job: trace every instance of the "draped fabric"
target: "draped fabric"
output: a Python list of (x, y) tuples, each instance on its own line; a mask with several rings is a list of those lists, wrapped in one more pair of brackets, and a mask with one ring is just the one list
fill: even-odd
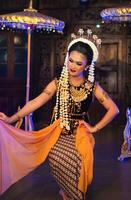
[[(0, 192), (1, 194), (9, 188), (13, 184), (33, 170), (42, 163), (44, 162), (47, 157), (50, 150), (54, 145), (57, 141), (62, 131), (60, 127), (60, 121), (56, 120), (53, 124), (41, 130), (37, 131), (32, 131), (28, 132), (14, 127), (0, 120)], [(94, 137), (89, 133), (84, 125), (80, 125), (82, 126), (78, 126), (76, 136), (76, 147), (79, 153), (81, 154), (82, 160), (80, 175), (78, 189), (84, 193), (86, 193), (87, 187), (91, 182), (93, 177), (93, 155)]]

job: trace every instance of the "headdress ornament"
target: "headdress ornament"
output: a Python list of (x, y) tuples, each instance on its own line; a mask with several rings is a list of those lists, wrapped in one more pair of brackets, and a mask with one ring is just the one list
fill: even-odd
[(93, 34), (92, 35), (92, 31), (91, 29), (87, 29), (86, 34), (85, 31), (83, 29), (79, 29), (78, 32), (78, 33), (76, 36), (73, 32), (71, 35), (71, 37), (73, 40), (69, 43), (68, 47), (68, 51), (72, 45), (80, 41), (81, 42), (85, 43), (90, 46), (93, 51), (93, 58), (92, 62), (96, 62), (98, 58), (99, 54), (98, 49), (101, 45), (101, 41), (100, 37), (99, 39), (97, 35)]

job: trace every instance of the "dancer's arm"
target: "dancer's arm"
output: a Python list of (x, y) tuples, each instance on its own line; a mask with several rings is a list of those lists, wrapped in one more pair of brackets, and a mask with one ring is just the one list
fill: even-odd
[(47, 102), (55, 93), (57, 88), (56, 87), (56, 83), (54, 79), (53, 81), (48, 84), (41, 94), (32, 100), (31, 100), (19, 111), (10, 117), (6, 116), (4, 113), (0, 113), (0, 119), (1, 119), (6, 122), (8, 123), (12, 123), (16, 122), (20, 118), (26, 117), (25, 116), (39, 108)]
[(103, 106), (107, 111), (101, 120), (94, 126), (92, 126), (85, 122), (81, 122), (79, 123), (84, 123), (90, 132), (93, 133), (98, 131), (105, 127), (106, 125), (110, 123), (113, 119), (119, 112), (119, 110), (115, 103), (113, 101), (99, 84), (97, 84), (94, 92), (94, 95), (97, 99)]

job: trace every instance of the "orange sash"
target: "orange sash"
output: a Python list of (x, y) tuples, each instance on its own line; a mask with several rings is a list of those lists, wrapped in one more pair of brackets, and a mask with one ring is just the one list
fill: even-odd
[[(38, 131), (29, 132), (19, 129), (7, 124), (0, 120), (0, 193), (2, 193), (9, 188), (12, 184), (16, 182), (21, 178), (25, 176), (39, 165), (44, 162), (47, 157), (50, 150), (57, 141), (59, 137), (62, 130), (60, 127), (60, 121), (56, 120), (54, 123), (47, 127)], [(82, 158), (82, 164), (78, 187), (81, 191), (85, 193), (87, 189), (87, 186), (91, 183), (93, 175), (93, 153), (94, 139), (92, 134), (88, 133), (84, 125), (77, 128), (76, 141), (76, 147)]]

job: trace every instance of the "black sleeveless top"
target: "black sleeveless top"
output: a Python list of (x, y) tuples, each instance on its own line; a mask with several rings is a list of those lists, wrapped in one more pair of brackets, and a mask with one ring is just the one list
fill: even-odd
[(79, 86), (74, 86), (70, 84), (69, 83), (70, 91), (69, 108), (69, 112), (72, 120), (73, 119), (82, 119), (86, 121), (87, 122), (89, 121), (88, 112), (89, 107), (92, 101), (94, 88), (94, 84), (91, 83), (87, 80), (85, 80), (84, 83)]
[[(70, 82), (69, 85), (70, 97), (68, 103), (68, 110), (70, 122), (70, 126), (72, 130), (77, 127), (78, 123), (78, 120), (83, 120), (87, 122), (89, 122), (88, 110), (93, 98), (93, 94), (95, 86), (95, 83), (93, 83), (93, 84), (86, 79), (85, 79), (83, 83), (82, 84), (78, 86), (73, 86)], [(58, 85), (60, 74), (61, 73), (57, 73), (56, 80)]]

